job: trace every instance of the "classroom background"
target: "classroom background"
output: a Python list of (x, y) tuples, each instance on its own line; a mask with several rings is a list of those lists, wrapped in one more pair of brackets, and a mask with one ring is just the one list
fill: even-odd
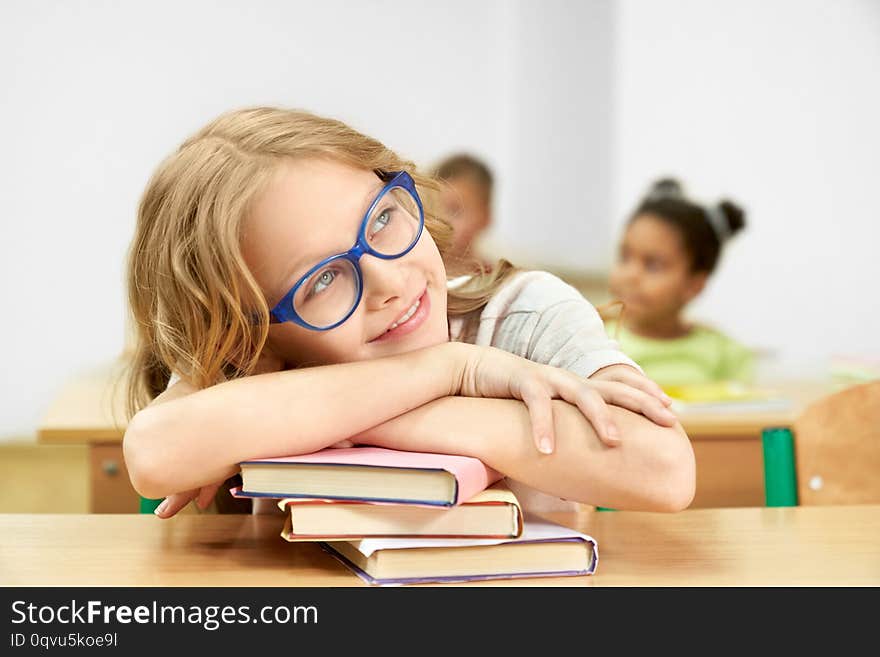
[(50, 482), (41, 500), (11, 502), (1, 510), (81, 510), (88, 494), (81, 482), (64, 483), (71, 459), (84, 464), (85, 451), (74, 445), (34, 451), (38, 427), (51, 403), (70, 380), (113, 362), (126, 348), (126, 315), (123, 270), (139, 197), (156, 164), (193, 131), (222, 111), (256, 103), (298, 107), (341, 118), (427, 168), (449, 153), (464, 150), (488, 162), (495, 176), (494, 223), (482, 242), (485, 250), (524, 267), (549, 269), (579, 287), (594, 304), (607, 300), (606, 278), (622, 226), (650, 183), (660, 176), (678, 176), (698, 200), (737, 199), (748, 212), (748, 228), (730, 244), (693, 312), (760, 352), (759, 380), (827, 377), (836, 358), (880, 359), (880, 311), (873, 288), (880, 277), (878, 208), (880, 133), (880, 4), (871, 0), (838, 2), (781, 0), (662, 1), (492, 0), (326, 2), (121, 2), (11, 0), (0, 7), (0, 126), (5, 155), (0, 162), (0, 205), (3, 209), (0, 267), (6, 320), (0, 326), (6, 375), (2, 377), (0, 425), (3, 476)]

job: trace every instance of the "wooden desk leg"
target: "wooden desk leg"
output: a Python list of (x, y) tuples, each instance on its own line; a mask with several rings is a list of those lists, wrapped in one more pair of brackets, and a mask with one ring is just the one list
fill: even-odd
[(90, 489), (90, 513), (139, 513), (139, 496), (131, 486), (123, 456), (121, 443), (91, 443), (89, 449)]
[(690, 508), (735, 507), (757, 507), (764, 506), (764, 485), (762, 446), (760, 435), (723, 437), (691, 436), (696, 462), (696, 494)]

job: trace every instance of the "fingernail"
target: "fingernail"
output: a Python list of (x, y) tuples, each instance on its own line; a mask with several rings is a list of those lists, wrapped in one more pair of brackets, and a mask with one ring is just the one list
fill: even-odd
[(665, 394), (663, 394), (662, 399), (667, 405), (672, 403), (672, 398)]
[(552, 446), (549, 437), (544, 437), (540, 439), (539, 450), (545, 454), (552, 454)]
[(616, 440), (620, 440), (620, 434), (618, 428), (613, 424), (609, 424), (607, 427), (607, 434), (611, 439)]
[(154, 514), (159, 515), (160, 515), (164, 512), (168, 505), (168, 500), (166, 497), (166, 499), (162, 501), (158, 507), (154, 510)]

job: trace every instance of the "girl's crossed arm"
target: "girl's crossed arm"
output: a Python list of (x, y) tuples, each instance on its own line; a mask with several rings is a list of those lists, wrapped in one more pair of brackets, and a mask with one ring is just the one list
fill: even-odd
[(576, 407), (562, 400), (552, 401), (552, 415), (556, 436), (556, 450), (550, 455), (537, 454), (532, 443), (528, 410), (518, 400), (447, 397), (432, 402), (354, 437), (355, 442), (405, 450), (450, 453), (473, 456), (506, 475), (544, 492), (571, 500), (619, 509), (654, 511), (678, 511), (687, 507), (693, 498), (695, 485), (695, 463), (690, 441), (678, 422), (672, 427), (661, 426), (639, 414), (612, 405), (609, 410), (622, 435), (619, 446), (610, 447), (602, 443), (593, 427)]
[(380, 359), (261, 374), (229, 381), (199, 391), (181, 380), (131, 419), (123, 439), (124, 456), (133, 486), (143, 497), (156, 498), (221, 482), (237, 472), (239, 462), (249, 459), (314, 452), (442, 396), (454, 394), (458, 364), (448, 344)]
[[(659, 399), (618, 382), (587, 382), (564, 370), (531, 362), (498, 349), (449, 343), (382, 359), (260, 375), (218, 385), (197, 392), (181, 381), (134, 417), (125, 434), (124, 451), (132, 482), (141, 495), (156, 498), (178, 493), (172, 514), (201, 491), (200, 502), (206, 505), (219, 483), (238, 471), (238, 463), (246, 459), (316, 451), (401, 416), (417, 423), (413, 410), (435, 400), (460, 396), (514, 399), (516, 411), (529, 438), (528, 445), (533, 460), (538, 457), (535, 446), (558, 432), (559, 413), (551, 406), (551, 397), (563, 399), (583, 424), (579, 435), (617, 446), (622, 434), (617, 417), (604, 402), (616, 403), (660, 418), (665, 411)], [(495, 419), (500, 406), (468, 406), (472, 415), (463, 415), (447, 401), (442, 426), (499, 427)], [(528, 483), (520, 468), (497, 468)], [(416, 450), (416, 445), (403, 441), (398, 448)], [(449, 452), (463, 452), (462, 446), (449, 445)], [(622, 416), (629, 435), (629, 416)], [(654, 426), (645, 418), (643, 429)]]

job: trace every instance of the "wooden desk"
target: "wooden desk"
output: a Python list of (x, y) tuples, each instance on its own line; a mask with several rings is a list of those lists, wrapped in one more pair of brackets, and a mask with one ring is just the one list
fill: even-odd
[[(769, 426), (790, 426), (807, 403), (831, 390), (826, 385), (797, 383), (777, 387), (794, 402), (791, 408), (775, 412), (729, 414), (684, 412), (679, 417), (692, 442), (697, 462), (697, 491), (691, 508), (745, 506), (763, 506), (765, 502), (761, 431)], [(68, 383), (49, 409), (38, 431), (38, 441), (42, 443), (76, 443), (89, 445), (90, 458), (90, 511), (100, 513), (124, 513), (137, 511), (138, 497), (130, 485), (122, 454), (121, 443), (125, 428), (123, 386), (113, 387), (124, 367), (124, 361), (119, 361)]]
[(67, 383), (51, 405), (38, 428), (37, 441), (43, 444), (87, 444), (89, 449), (90, 493), (90, 511), (97, 513), (126, 513), (137, 512), (140, 499), (131, 486), (123, 457), (121, 444), (126, 424), (124, 406), (124, 383), (121, 377), (126, 363), (120, 360), (87, 373)]
[(798, 416), (808, 404), (833, 390), (830, 384), (819, 382), (792, 382), (771, 386), (793, 402), (790, 407), (774, 411), (729, 413), (681, 411), (678, 418), (691, 440), (697, 464), (697, 478), (696, 493), (691, 508), (746, 506), (763, 506), (765, 502), (762, 431), (770, 427), (791, 427)]
[[(700, 509), (671, 514), (623, 512), (607, 513), (547, 514), (549, 518), (589, 534), (597, 540), (600, 559), (594, 576), (527, 579), (474, 583), (468, 585), (563, 586), (880, 586), (880, 506), (818, 507)], [(150, 515), (42, 515), (0, 514), (0, 585), (34, 586), (52, 585), (187, 586), (365, 586), (362, 581), (313, 543), (288, 544), (279, 537), (281, 517), (242, 515), (186, 515), (164, 522)]]

